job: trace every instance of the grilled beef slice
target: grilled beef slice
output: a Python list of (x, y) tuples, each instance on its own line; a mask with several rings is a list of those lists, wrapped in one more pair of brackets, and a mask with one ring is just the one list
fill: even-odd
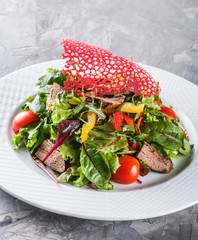
[(58, 83), (54, 82), (51, 88), (50, 93), (47, 97), (47, 101), (46, 104), (48, 111), (49, 111), (53, 110), (51, 109), (52, 105), (54, 102), (56, 98), (58, 93), (62, 90), (60, 85)]
[[(112, 97), (104, 97), (94, 96), (94, 99), (98, 100), (99, 104), (102, 102), (102, 108), (107, 109), (105, 110), (110, 110), (115, 108), (117, 107), (124, 102), (125, 98), (125, 96), (121, 94), (117, 94), (119, 95), (116, 95)], [(88, 93), (85, 95), (89, 97), (91, 96), (90, 93)]]
[[(55, 149), (53, 152), (44, 162), (47, 166), (56, 171), (61, 173), (65, 171), (66, 168), (65, 161), (59, 153), (60, 153), (60, 148)], [(42, 162), (49, 151), (50, 151), (54, 144), (48, 139), (44, 141), (41, 146), (37, 151), (35, 154)]]
[(167, 173), (171, 172), (173, 169), (173, 165), (172, 161), (168, 158), (164, 156), (160, 153), (152, 146), (146, 142), (144, 142), (142, 147), (136, 157), (140, 160), (144, 161), (145, 164), (151, 169), (158, 172)]

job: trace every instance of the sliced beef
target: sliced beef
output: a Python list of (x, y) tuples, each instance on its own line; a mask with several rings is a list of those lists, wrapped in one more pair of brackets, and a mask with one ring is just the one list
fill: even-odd
[(47, 97), (47, 101), (46, 103), (48, 111), (49, 111), (53, 110), (51, 109), (52, 105), (54, 102), (56, 98), (58, 93), (62, 91), (61, 86), (57, 83), (54, 82), (51, 88), (50, 93)]
[[(60, 153), (60, 148), (57, 148), (44, 162), (47, 166), (56, 171), (61, 173), (65, 171), (66, 167), (65, 161), (59, 153)], [(50, 151), (54, 144), (48, 139), (44, 141), (41, 146), (37, 151), (35, 154), (42, 162), (49, 151)]]
[(173, 165), (172, 161), (168, 158), (164, 156), (160, 153), (152, 146), (146, 142), (144, 142), (142, 147), (137, 155), (137, 158), (140, 160), (144, 161), (145, 164), (151, 169), (158, 172), (167, 173), (171, 172), (173, 169)]
[[(102, 102), (102, 108), (107, 109), (105, 110), (110, 110), (115, 108), (117, 107), (124, 102), (125, 98), (125, 96), (121, 94), (117, 95), (116, 95), (112, 97), (104, 97), (94, 96), (94, 99), (98, 100), (99, 104)], [(91, 96), (90, 93), (88, 93), (85, 95), (89, 97)]]

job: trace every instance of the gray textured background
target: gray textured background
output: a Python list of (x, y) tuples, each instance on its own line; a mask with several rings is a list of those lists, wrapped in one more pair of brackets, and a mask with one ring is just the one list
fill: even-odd
[[(177, 0), (173, 1), (145, 0), (134, 1), (126, 0), (55, 0), (0, 0), (0, 77), (20, 68), (36, 63), (61, 58), (62, 49), (58, 42), (65, 37), (83, 41), (109, 50), (116, 54), (127, 58), (132, 54), (134, 61), (158, 67), (179, 75), (198, 85), (198, 0)], [(158, 239), (169, 240), (198, 240), (198, 205), (170, 215), (158, 218), (145, 220), (120, 222), (108, 222), (84, 220), (55, 214), (40, 210), (16, 199), (0, 189), (0, 239), (24, 240), (29, 239), (68, 239), (72, 240), (81, 239), (122, 240), (126, 239), (139, 240)]]

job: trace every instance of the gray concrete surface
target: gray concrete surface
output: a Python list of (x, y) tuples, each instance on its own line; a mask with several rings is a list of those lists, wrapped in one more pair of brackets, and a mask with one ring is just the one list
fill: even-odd
[[(0, 0), (0, 77), (20, 68), (33, 64), (61, 58), (62, 49), (58, 42), (65, 37), (83, 41), (109, 50), (116, 54), (127, 58), (132, 54), (134, 61), (158, 67), (179, 75), (198, 85), (198, 0), (168, 0), (164, 1), (154, 0), (137, 0), (133, 1), (127, 0), (21, 0)], [(38, 209), (18, 200), (1, 190), (0, 191), (0, 239), (24, 240), (29, 239), (67, 239), (71, 240), (82, 239), (121, 240), (129, 239), (136, 240), (161, 240), (198, 240), (198, 204), (185, 210), (170, 215), (152, 219), (135, 221), (115, 222), (93, 221), (58, 215)]]

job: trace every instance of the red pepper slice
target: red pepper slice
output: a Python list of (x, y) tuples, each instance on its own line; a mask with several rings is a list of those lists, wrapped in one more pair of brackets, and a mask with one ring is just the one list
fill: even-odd
[(121, 131), (122, 130), (121, 125), (122, 124), (125, 122), (129, 125), (133, 127), (134, 126), (134, 122), (133, 118), (130, 117), (125, 114), (118, 112), (117, 111), (114, 115), (114, 127), (117, 131)]
[[(143, 117), (139, 117), (137, 121), (137, 125), (140, 129), (141, 125), (141, 124)], [(139, 130), (137, 129), (139, 128), (135, 128), (135, 132), (136, 134), (140, 134)]]
[[(137, 120), (137, 126), (140, 128), (142, 126), (142, 122), (143, 116), (144, 111), (143, 110), (140, 114), (139, 118)], [(140, 133), (137, 127), (135, 127), (135, 132), (136, 134), (140, 134)]]
[(162, 104), (161, 101), (153, 101), (153, 102), (158, 104), (160, 106)]
[[(177, 115), (176, 114), (173, 110), (173, 109), (170, 108), (165, 106), (160, 107), (160, 110), (159, 111), (165, 114), (166, 116), (167, 114), (167, 118), (168, 120), (172, 120), (170, 119), (172, 118), (173, 119), (177, 119)], [(169, 118), (168, 116), (172, 117), (171, 118)]]

